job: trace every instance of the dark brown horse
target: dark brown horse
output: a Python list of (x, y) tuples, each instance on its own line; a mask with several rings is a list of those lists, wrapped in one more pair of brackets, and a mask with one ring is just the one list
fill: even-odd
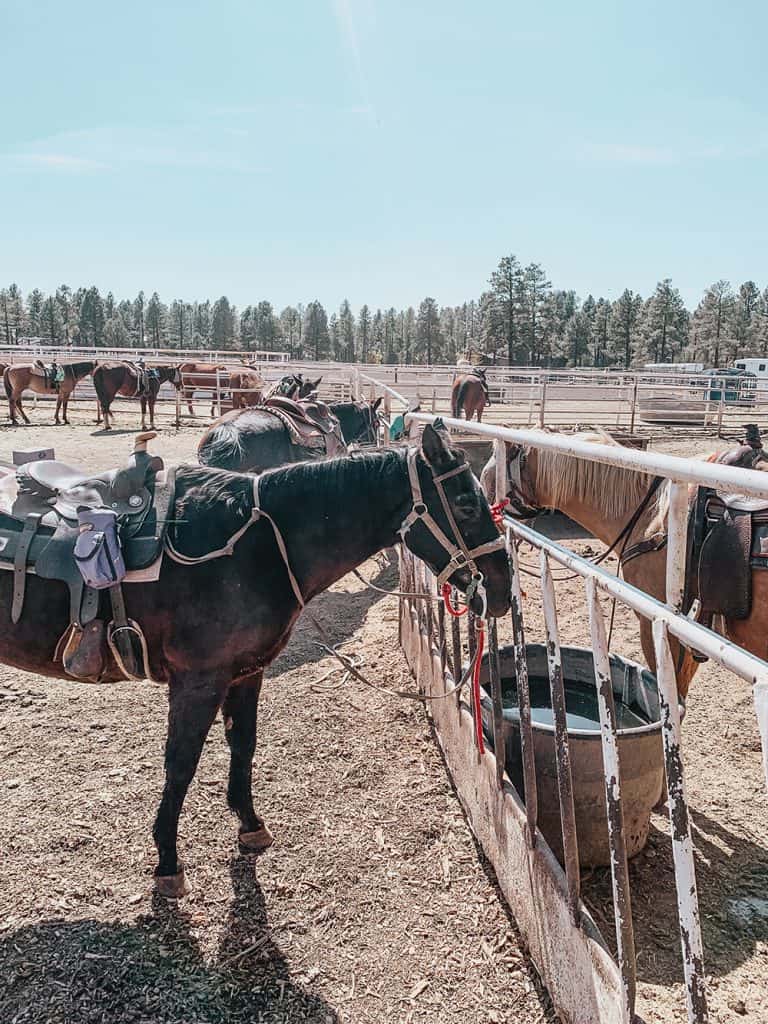
[(31, 390), (38, 394), (56, 396), (55, 424), (60, 425), (59, 413), (63, 411), (63, 423), (68, 424), (68, 403), (77, 383), (93, 371), (97, 364), (94, 360), (63, 364), (58, 364), (64, 375), (58, 384), (52, 383), (50, 375), (39, 361), (35, 363), (23, 364), (12, 364), (7, 367), (3, 375), (6, 394), (8, 398), (10, 417), (13, 424), (17, 425), (17, 410), (26, 424), (31, 423), (22, 406), (22, 395), (25, 390)]
[[(217, 396), (221, 399), (221, 406), (237, 410), (257, 405), (272, 389), (266, 387), (259, 373), (253, 368), (201, 362), (184, 362), (179, 368), (182, 380), (183, 396), (186, 400), (190, 416), (195, 416), (193, 399), (196, 392), (210, 392), (212, 397), (211, 416), (215, 415)], [(278, 392), (292, 398), (305, 397), (314, 389), (299, 374), (285, 377), (274, 387), (286, 389)], [(321, 378), (314, 382), (315, 389)]]
[(97, 397), (97, 422), (101, 422), (103, 416), (105, 430), (110, 430), (112, 415), (110, 411), (111, 405), (116, 396), (139, 398), (141, 407), (141, 422), (142, 430), (147, 430), (146, 419), (147, 405), (149, 408), (150, 428), (154, 428), (154, 410), (161, 383), (172, 383), (178, 388), (181, 382), (179, 367), (171, 365), (159, 365), (145, 366), (126, 361), (101, 362), (93, 372), (93, 379)]
[[(287, 428), (281, 420), (267, 410), (253, 409), (225, 415), (212, 424), (204, 434), (198, 446), (198, 459), (204, 465), (243, 472), (262, 472), (266, 469), (291, 463), (322, 458), (324, 454), (321, 449), (308, 448), (295, 444)], [(329, 412), (337, 418), (345, 444), (376, 444), (378, 425), (377, 412), (381, 399), (377, 399), (374, 403), (360, 402), (335, 403), (328, 406)]]
[[(254, 477), (188, 465), (178, 469), (169, 545), (157, 582), (124, 585), (126, 611), (144, 630), (152, 679), (167, 684), (169, 705), (164, 788), (153, 832), (159, 855), (155, 884), (163, 895), (181, 896), (187, 890), (177, 852), (177, 829), (182, 806), (213, 720), (221, 708), (231, 754), (227, 802), (239, 819), (241, 847), (254, 851), (268, 847), (273, 839), (253, 806), (251, 773), (256, 741), (257, 707), (263, 672), (285, 646), (304, 602), (308, 602), (374, 554), (396, 543), (402, 528), (407, 546), (436, 572), (449, 571), (461, 544), (471, 555), (469, 566), (455, 571), (449, 581), (466, 591), (473, 569), (481, 574), (489, 614), (504, 615), (509, 605), (509, 570), (487, 503), (461, 452), (451, 449), (446, 435), (426, 426), (420, 449), (401, 448), (268, 471), (258, 480), (258, 505), (266, 515), (255, 516)], [(12, 624), (13, 572), (0, 572), (0, 661), (23, 670), (65, 678), (56, 650), (69, 625), (70, 599), (66, 584), (28, 575), (24, 611), (17, 624)], [(447, 537), (447, 550), (414, 508), (423, 504)], [(476, 613), (482, 613), (482, 594), (475, 590), (469, 602)], [(205, 559), (206, 555), (226, 547), (235, 537), (230, 555)], [(410, 472), (417, 473), (422, 498), (413, 491)], [(121, 678), (114, 664), (105, 680)], [(281, 536), (286, 552), (283, 557), (275, 536)]]
[(467, 420), (471, 420), (474, 414), (480, 423), (485, 406), (491, 404), (488, 387), (484, 371), (476, 369), (470, 372), (457, 375), (452, 387), (451, 400), (452, 417), (461, 418), (462, 409)]

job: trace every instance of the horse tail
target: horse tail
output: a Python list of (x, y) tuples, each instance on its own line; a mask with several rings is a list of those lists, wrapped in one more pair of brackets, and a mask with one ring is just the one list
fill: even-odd
[(452, 416), (457, 419), (460, 418), (460, 414), (464, 404), (468, 382), (466, 379), (462, 379), (453, 393), (452, 398)]
[(11, 367), (9, 366), (4, 370), (3, 377), (5, 392), (9, 402), (12, 400), (13, 394), (13, 387), (10, 380), (10, 373)]
[(107, 368), (101, 368), (101, 372), (94, 371), (92, 375), (92, 380), (102, 414), (109, 413), (109, 406), (114, 395), (110, 396), (105, 383), (105, 379), (108, 372)]
[(240, 470), (245, 451), (240, 431), (235, 420), (215, 424), (204, 434), (198, 446), (198, 461), (203, 465), (226, 469)]

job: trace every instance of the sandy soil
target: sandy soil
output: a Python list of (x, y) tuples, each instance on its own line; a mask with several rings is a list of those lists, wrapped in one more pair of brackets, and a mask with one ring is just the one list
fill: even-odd
[[(262, 696), (256, 770), (257, 804), (276, 836), (275, 846), (258, 860), (239, 856), (225, 797), (227, 757), (221, 722), (214, 726), (182, 816), (180, 848), (195, 890), (178, 906), (151, 897), (154, 852), (150, 831), (162, 784), (165, 696), (149, 683), (94, 687), (71, 681), (50, 681), (0, 666), (0, 978), (0, 1021), (16, 1024), (101, 1022), (143, 1024), (446, 1021), (537, 1023), (556, 1020), (453, 794), (423, 710), (340, 682), (333, 663), (314, 645), (314, 632), (300, 623), (286, 651), (272, 668)], [(406, 667), (397, 645), (396, 603), (367, 591), (350, 576), (312, 605), (337, 640), (349, 639), (369, 671), (391, 685), (405, 682)], [(8, 459), (12, 448), (54, 446), (57, 457), (96, 468), (113, 464), (130, 453), (134, 428), (107, 436), (84, 423), (67, 428), (44, 425), (0, 431), (0, 459)], [(170, 462), (192, 459), (200, 428), (164, 431), (152, 447)], [(365, 565), (366, 576), (393, 588), (397, 572), (385, 562)]]

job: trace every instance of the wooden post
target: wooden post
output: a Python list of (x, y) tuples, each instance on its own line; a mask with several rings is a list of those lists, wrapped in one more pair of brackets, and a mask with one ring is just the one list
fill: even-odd
[(547, 385), (546, 377), (542, 376), (541, 384), (540, 399), (539, 422), (539, 427), (543, 429), (545, 425), (545, 409)]
[(178, 428), (181, 424), (181, 398), (182, 388), (181, 386), (176, 389), (175, 404), (176, 402), (176, 420), (175, 424)]
[(216, 397), (217, 413), (218, 417), (221, 417), (222, 413), (221, 390), (220, 383), (220, 370), (218, 364), (216, 367)]
[(638, 378), (636, 374), (635, 376), (633, 384), (631, 406), (630, 421), (630, 425), (629, 427), (630, 433), (634, 432), (637, 406), (638, 390)]
[(717, 434), (718, 438), (722, 438), (722, 429), (725, 400), (725, 388), (726, 380), (721, 378), (720, 385), (720, 399), (718, 411), (718, 415)]

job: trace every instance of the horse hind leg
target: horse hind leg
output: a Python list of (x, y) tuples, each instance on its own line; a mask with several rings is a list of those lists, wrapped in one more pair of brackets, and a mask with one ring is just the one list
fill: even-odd
[(141, 418), (141, 425), (142, 431), (146, 431), (147, 427), (146, 425), (146, 421), (147, 401), (146, 397), (142, 395), (140, 398)]
[(240, 822), (239, 841), (241, 847), (250, 852), (259, 852), (272, 845), (273, 839), (263, 820), (255, 812), (252, 793), (252, 763), (256, 745), (257, 721), (257, 709), (263, 674), (259, 672), (248, 679), (230, 688), (222, 709), (224, 719), (226, 739), (230, 750), (230, 764), (227, 797), (229, 807), (237, 816)]
[(23, 407), (21, 395), (20, 395), (14, 399), (14, 403), (17, 410), (21, 415), (25, 423), (25, 424), (29, 425), (31, 421), (28, 417)]
[(158, 865), (155, 872), (155, 889), (159, 895), (179, 899), (189, 892), (183, 867), (179, 862), (177, 853), (178, 823), (186, 793), (196, 771), (204, 743), (221, 702), (221, 691), (209, 679), (193, 673), (186, 673), (172, 678), (169, 689), (169, 706), (168, 729), (165, 754), (165, 785), (153, 829), (153, 836), (158, 852)]

